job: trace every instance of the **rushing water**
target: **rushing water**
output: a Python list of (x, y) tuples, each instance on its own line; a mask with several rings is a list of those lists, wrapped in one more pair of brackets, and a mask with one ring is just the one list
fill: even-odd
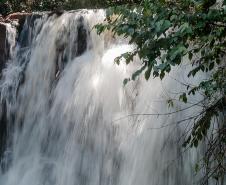
[[(6, 144), (1, 160), (0, 185), (153, 185), (191, 185), (198, 179), (194, 173), (194, 163), (199, 157), (196, 151), (184, 153), (181, 147), (183, 131), (188, 130), (191, 126), (188, 121), (181, 121), (197, 114), (200, 110), (200, 106), (193, 106), (177, 113), (165, 115), (158, 115), (179, 110), (191, 106), (176, 102), (174, 108), (169, 108), (165, 102), (170, 98), (174, 98), (186, 88), (178, 81), (184, 81), (188, 83), (195, 83), (196, 79), (187, 79), (185, 72), (190, 65), (175, 67), (172, 73), (163, 80), (151, 79), (147, 82), (141, 77), (135, 81), (123, 86), (123, 80), (131, 75), (139, 65), (138, 59), (133, 63), (127, 66), (122, 61), (119, 66), (114, 63), (114, 58), (127, 51), (133, 50), (133, 46), (129, 45), (121, 38), (113, 38), (109, 32), (98, 37), (92, 28), (97, 23), (104, 20), (104, 11), (89, 11), (68, 12), (61, 15), (35, 15), (28, 17), (16, 44), (15, 42), (16, 36), (15, 31), (10, 31), (9, 41), (11, 45), (11, 56), (2, 74), (0, 85), (1, 99), (1, 115), (7, 123)], [(189, 97), (189, 103), (196, 103), (201, 97)], [(152, 115), (137, 115), (147, 113)]]

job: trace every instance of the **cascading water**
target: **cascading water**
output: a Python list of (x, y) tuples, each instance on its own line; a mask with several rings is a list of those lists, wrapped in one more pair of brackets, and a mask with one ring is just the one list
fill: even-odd
[[(197, 155), (194, 151), (181, 155), (182, 151), (179, 140), (184, 129), (189, 128), (189, 122), (183, 121), (201, 111), (198, 105), (174, 114), (163, 115), (174, 110), (167, 107), (166, 100), (171, 96), (186, 89), (176, 79), (182, 79), (190, 83), (194, 83), (196, 79), (187, 79), (184, 70), (190, 66), (181, 66), (173, 71), (165, 80), (152, 79), (147, 82), (141, 77), (136, 81), (128, 83), (124, 88), (123, 80), (131, 75), (135, 68), (136, 63), (126, 66), (122, 63), (118, 66), (112, 61), (126, 51), (130, 51), (134, 48), (121, 39), (113, 39), (109, 33), (98, 37), (92, 27), (104, 19), (104, 11), (83, 11), (69, 12), (59, 15), (34, 15), (27, 18), (16, 45), (12, 50), (13, 54), (2, 73), (2, 78), (0, 83), (1, 105), (4, 109), (1, 116), (5, 115), (7, 123), (6, 146), (1, 158), (0, 185), (149, 185), (191, 185), (197, 180), (193, 173), (193, 162), (197, 160)], [(187, 107), (181, 103), (177, 103), (174, 108), (176, 111)], [(196, 101), (201, 97), (190, 97), (189, 102)]]

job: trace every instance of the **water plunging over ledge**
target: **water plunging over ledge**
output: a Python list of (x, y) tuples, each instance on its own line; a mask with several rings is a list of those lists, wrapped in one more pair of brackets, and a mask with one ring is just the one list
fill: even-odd
[[(0, 82), (1, 104), (1, 115), (4, 119), (7, 126), (4, 151), (1, 155), (0, 185), (152, 185), (191, 185), (198, 179), (194, 174), (194, 163), (199, 155), (194, 151), (182, 155), (181, 143), (180, 139), (183, 129), (188, 127), (190, 123), (183, 121), (180, 125), (176, 123), (195, 114), (201, 109), (196, 106), (176, 114), (157, 116), (166, 113), (181, 109), (188, 106), (178, 102), (172, 110), (167, 107), (166, 100), (171, 96), (186, 89), (176, 79), (182, 79), (195, 84), (196, 79), (187, 79), (185, 71), (190, 66), (183, 66), (176, 68), (165, 80), (152, 79), (147, 82), (141, 77), (136, 81), (130, 83), (124, 87), (123, 80), (131, 75), (139, 61), (127, 66), (122, 62), (118, 67), (114, 62), (114, 58), (127, 51), (131, 51), (133, 47), (120, 38), (113, 38), (109, 32), (98, 37), (92, 28), (95, 24), (104, 20), (105, 14), (102, 10), (94, 11), (83, 10), (74, 12), (68, 12), (61, 15), (46, 15), (28, 17), (20, 34), (15, 47), (12, 47), (11, 57), (2, 73), (2, 78)], [(156, 114), (151, 116), (128, 115), (147, 113)], [(15, 33), (11, 31), (12, 42), (16, 39)], [(200, 98), (196, 96), (188, 99), (192, 102)]]

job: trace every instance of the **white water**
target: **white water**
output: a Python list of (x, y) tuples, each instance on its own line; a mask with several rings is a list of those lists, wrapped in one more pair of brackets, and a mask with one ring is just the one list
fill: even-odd
[[(3, 75), (0, 85), (2, 105), (6, 101), (9, 134), (7, 140), (7, 147), (3, 160), (7, 165), (6, 169), (0, 173), (0, 185), (149, 185), (191, 185), (198, 179), (194, 174), (194, 163), (197, 159), (196, 152), (182, 154), (181, 144), (183, 141), (178, 142), (184, 129), (192, 126), (190, 122), (183, 121), (180, 125), (174, 123), (198, 114), (201, 108), (196, 106), (172, 115), (126, 116), (133, 114), (162, 114), (182, 109), (189, 106), (175, 101), (175, 108), (168, 108), (166, 101), (170, 97), (175, 97), (186, 88), (173, 78), (195, 84), (196, 79), (187, 79), (185, 72), (189, 66), (181, 66), (175, 69), (165, 80), (151, 79), (147, 82), (142, 78), (123, 87), (123, 80), (131, 75), (139, 61), (127, 66), (122, 62), (119, 67), (113, 62), (115, 57), (134, 48), (119, 39), (110, 39), (109, 33), (99, 37), (91, 27), (104, 19), (104, 11), (82, 11), (65, 13), (59, 17), (55, 15), (50, 17), (45, 15), (30, 23), (25, 23), (24, 30), (21, 35), (21, 40), (14, 49), (15, 55), (8, 63)], [(81, 55), (76, 57), (77, 32), (77, 28), (81, 23), (80, 18), (82, 14), (84, 18), (83, 25), (87, 33), (87, 50)], [(200, 97), (190, 97), (188, 102), (195, 103), (200, 100)]]

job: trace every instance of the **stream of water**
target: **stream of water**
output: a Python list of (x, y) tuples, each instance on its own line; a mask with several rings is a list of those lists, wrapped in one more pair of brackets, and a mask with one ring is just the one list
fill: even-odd
[[(7, 128), (5, 149), (1, 158), (0, 185), (193, 185), (198, 179), (194, 172), (194, 165), (199, 157), (199, 151), (183, 152), (181, 145), (183, 141), (183, 135), (192, 125), (186, 119), (199, 113), (201, 109), (198, 105), (187, 108), (200, 100), (201, 96), (190, 97), (188, 105), (175, 101), (173, 108), (169, 108), (166, 102), (171, 98), (175, 98), (186, 88), (179, 81), (196, 84), (198, 79), (187, 79), (186, 72), (191, 67), (187, 65), (176, 67), (163, 81), (151, 78), (148, 82), (141, 76), (135, 81), (123, 86), (123, 80), (131, 75), (141, 64), (137, 58), (128, 67), (122, 60), (120, 65), (114, 64), (114, 58), (125, 52), (133, 50), (134, 46), (127, 44), (126, 39), (112, 37), (111, 32), (98, 36), (93, 28), (95, 24), (104, 20), (105, 11), (82, 10), (65, 13), (61, 15), (35, 15), (28, 17), (21, 32), (17, 37), (14, 28), (9, 29), (8, 41), (11, 45), (10, 57), (6, 67), (3, 71), (0, 83), (1, 113), (7, 123)], [(177, 111), (185, 108), (186, 110), (171, 114), (163, 115), (167, 113)]]

